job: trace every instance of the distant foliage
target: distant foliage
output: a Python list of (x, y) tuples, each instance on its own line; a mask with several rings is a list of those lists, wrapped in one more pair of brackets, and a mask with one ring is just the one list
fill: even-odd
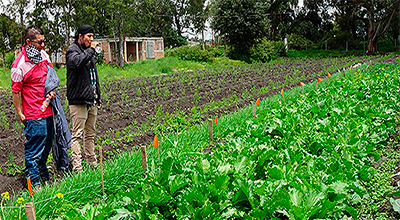
[(269, 41), (265, 38), (254, 44), (250, 50), (251, 63), (252, 62), (267, 62), (278, 58), (286, 55), (285, 45), (284, 42), (280, 41)]
[(207, 46), (205, 50), (203, 50), (201, 45), (189, 46), (187, 45), (179, 47), (168, 50), (165, 51), (165, 55), (166, 57), (175, 56), (182, 60), (201, 61), (206, 62), (210, 62), (216, 57), (223, 55), (223, 49), (222, 51), (219, 49), (215, 47), (208, 47)]
[(357, 51), (353, 50), (349, 51), (335, 50), (321, 50), (309, 49), (307, 50), (289, 50), (287, 53), (287, 57), (292, 58), (310, 58), (308, 57), (317, 58), (337, 57), (352, 56), (359, 56), (364, 54), (363, 51)]
[(268, 12), (270, 1), (258, 0), (237, 0), (233, 1), (219, 0), (215, 0), (213, 4), (214, 9), (213, 12), (213, 18), (211, 24), (214, 30), (226, 36), (227, 45), (231, 45), (231, 50), (228, 55), (229, 58), (234, 59), (243, 60), (249, 63), (249, 52), (251, 48), (257, 40), (265, 37), (268, 32), (269, 20), (269, 16), (265, 16)]
[(313, 46), (313, 42), (310, 40), (309, 40), (303, 36), (298, 34), (290, 34), (287, 39), (288, 41), (289, 50), (290, 49), (302, 50), (311, 48)]
[(381, 40), (377, 42), (377, 52), (381, 53), (383, 53), (381, 54), (395, 51), (393, 52), (399, 51), (400, 46), (394, 46), (392, 41), (390, 40)]
[[(15, 60), (15, 56), (14, 53), (7, 53), (5, 59), (6, 68), (11, 68), (11, 66), (14, 60)], [(3, 63), (0, 64), (3, 65)], [(3, 62), (2, 59), (1, 61)]]
[(103, 64), (104, 63), (104, 59), (103, 55), (104, 57), (104, 52), (99, 53), (101, 54), (96, 54), (95, 59), (96, 64)]
[(363, 50), (363, 46), (358, 39), (352, 37), (351, 33), (350, 33), (346, 31), (336, 31), (326, 35), (316, 43), (316, 48), (325, 50), (325, 43), (328, 50)]
[(181, 36), (179, 36), (177, 32), (171, 29), (168, 30), (168, 35), (164, 38), (165, 40), (165, 48), (173, 48), (180, 47), (184, 45), (187, 45), (187, 40), (185, 37)]

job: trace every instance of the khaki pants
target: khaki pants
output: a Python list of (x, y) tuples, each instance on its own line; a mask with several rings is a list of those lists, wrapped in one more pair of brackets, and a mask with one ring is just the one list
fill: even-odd
[(97, 161), (96, 156), (94, 150), (95, 146), (94, 144), (95, 130), (95, 126), (97, 114), (97, 106), (91, 106), (88, 110), (87, 105), (69, 105), (70, 114), (72, 119), (72, 128), (71, 151), (72, 152), (71, 161), (73, 166), (73, 170), (78, 171), (78, 172), (82, 170), (82, 162), (81, 149), (82, 141), (84, 144), (84, 151), (88, 164), (97, 167)]

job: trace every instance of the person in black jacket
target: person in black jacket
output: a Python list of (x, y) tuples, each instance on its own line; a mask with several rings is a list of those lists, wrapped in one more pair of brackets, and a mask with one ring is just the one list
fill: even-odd
[(95, 125), (98, 110), (101, 106), (99, 79), (95, 62), (95, 48), (99, 46), (98, 42), (93, 42), (94, 36), (94, 29), (89, 25), (83, 25), (78, 28), (76, 39), (74, 43), (69, 46), (66, 52), (67, 78), (67, 96), (72, 123), (71, 158), (74, 172), (82, 172), (81, 145), (83, 141), (86, 159), (88, 164), (97, 167), (97, 161), (94, 149)]

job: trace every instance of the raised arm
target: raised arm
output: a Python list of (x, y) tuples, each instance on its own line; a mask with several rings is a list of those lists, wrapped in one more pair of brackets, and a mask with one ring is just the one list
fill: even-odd
[(67, 50), (66, 57), (67, 68), (73, 69), (82, 67), (83, 66), (89, 62), (94, 55), (95, 54), (95, 50), (91, 47), (87, 49), (82, 51), (74, 50)]

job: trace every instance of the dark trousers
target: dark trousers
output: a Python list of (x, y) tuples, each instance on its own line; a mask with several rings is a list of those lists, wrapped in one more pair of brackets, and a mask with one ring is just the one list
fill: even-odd
[(27, 140), (25, 144), (25, 164), (26, 168), (25, 172), (31, 179), (32, 186), (40, 185), (40, 177), (44, 181), (49, 181), (49, 173), (46, 164), (52, 145), (52, 140), (54, 133), (53, 116), (44, 118), (27, 120), (25, 123), (24, 133)]

